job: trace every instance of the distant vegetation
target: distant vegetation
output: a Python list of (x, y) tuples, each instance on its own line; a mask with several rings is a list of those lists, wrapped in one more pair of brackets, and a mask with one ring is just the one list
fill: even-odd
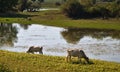
[(0, 13), (2, 13), (13, 10), (14, 8), (17, 4), (18, 0), (0, 0)]
[(62, 10), (65, 15), (71, 18), (76, 18), (74, 19), (81, 18), (91, 18), (102, 17), (104, 19), (108, 19), (110, 17), (114, 17), (119, 18), (120, 16), (120, 0), (0, 0), (0, 13), (7, 13), (11, 12), (22, 11), (26, 10), (31, 12), (38, 11), (39, 11), (39, 10), (42, 6), (45, 7), (45, 6), (48, 7), (57, 7), (62, 5)]
[(34, 9), (39, 9), (41, 6), (41, 2), (42, 4), (43, 0), (0, 0), (0, 4), (1, 2), (0, 7), (0, 13), (2, 13), (10, 11), (23, 11), (27, 9), (31, 10), (32, 11), (36, 10)]
[(36, 11), (40, 9), (42, 4), (43, 7), (51, 7), (55, 6), (53, 7), (57, 6), (55, 7), (62, 5), (60, 4), (66, 1), (64, 0), (0, 0), (0, 4), (1, 2), (0, 7), (0, 13), (6, 13), (7, 12), (8, 13), (10, 11), (14, 12), (27, 10), (30, 11)]
[[(120, 30), (120, 19), (119, 21), (120, 13), (120, 0), (61, 0), (61, 2), (57, 0), (49, 0), (49, 3), (48, 0), (16, 0), (11, 6), (11, 2), (15, 0), (0, 0), (0, 22), (7, 23), (15, 23), (28, 24), (32, 24), (34, 23), (48, 25), (64, 27), (86, 28), (105, 29), (111, 29)], [(42, 7), (56, 7), (60, 8), (61, 6), (61, 10), (42, 11), (37, 12), (38, 9)], [(105, 20), (101, 20), (101, 18), (103, 19), (107, 19)], [(6, 4), (9, 3), (10, 5), (10, 6)], [(27, 12), (25, 11), (23, 10), (27, 10)], [(54, 5), (57, 4), (58, 6)], [(51, 3), (52, 2), (54, 3)], [(78, 20), (75, 20), (76, 19)]]
[(79, 0), (81, 1), (77, 0), (68, 0), (62, 7), (63, 14), (64, 12), (68, 17), (75, 18), (91, 18), (102, 17), (104, 19), (108, 19), (110, 17), (115, 17), (119, 18), (120, 16), (120, 1), (118, 0), (113, 0), (115, 1), (111, 0), (112, 1), (108, 0), (105, 0), (96, 2), (96, 0)]

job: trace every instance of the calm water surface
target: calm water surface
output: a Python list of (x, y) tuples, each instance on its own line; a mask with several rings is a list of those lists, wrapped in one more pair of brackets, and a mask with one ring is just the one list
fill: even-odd
[(67, 29), (63, 28), (49, 26), (37, 25), (38, 24), (24, 25), (15, 23), (11, 24), (2, 24), (1, 22), (0, 27), (0, 50), (5, 50), (17, 52), (26, 52), (30, 46), (42, 46), (44, 47), (43, 52), (46, 55), (62, 56), (66, 56), (66, 50), (70, 48), (74, 48), (83, 49), (87, 55), (89, 57), (92, 59), (97, 59), (111, 61), (120, 62), (120, 31), (110, 30), (101, 30), (89, 29), (65, 28)]

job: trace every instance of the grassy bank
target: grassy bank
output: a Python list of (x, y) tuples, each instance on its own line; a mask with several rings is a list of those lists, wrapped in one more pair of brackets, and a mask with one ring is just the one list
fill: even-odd
[(0, 22), (10, 23), (14, 23), (29, 24), (37, 24), (35, 23), (40, 24), (53, 26), (64, 27), (74, 27), (83, 28), (87, 28), (102, 29), (111, 29), (120, 30), (120, 20), (115, 19), (103, 20), (99, 18), (100, 19), (82, 19), (74, 20), (67, 17), (62, 14), (59, 10), (54, 10), (56, 11), (49, 11), (33, 12), (27, 12), (21, 13), (17, 15), (13, 16), (15, 15), (11, 16), (6, 16), (0, 17)]
[(0, 70), (6, 70), (6, 72), (12, 71), (13, 72), (119, 72), (120, 70), (120, 64), (118, 63), (112, 62), (102, 61), (96, 60), (92, 60), (93, 64), (83, 64), (69, 63), (65, 62), (65, 57), (49, 56), (41, 55), (29, 54), (23, 53), (19, 53), (4, 51), (0, 51)]

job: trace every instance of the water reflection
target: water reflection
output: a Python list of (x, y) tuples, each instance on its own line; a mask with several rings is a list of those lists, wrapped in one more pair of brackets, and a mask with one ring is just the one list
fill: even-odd
[(81, 39), (85, 36), (91, 36), (92, 38), (101, 39), (105, 38), (106, 37), (112, 37), (114, 39), (120, 39), (120, 31), (112, 30), (105, 30), (91, 29), (85, 29), (73, 28), (69, 28), (65, 30), (61, 32), (61, 33), (64, 38), (68, 43), (72, 43), (75, 44), (79, 42), (80, 40)]
[(22, 28), (26, 30), (28, 29), (28, 27), (32, 24), (19, 24), (21, 27)]
[(18, 32), (16, 27), (11, 24), (8, 24), (0, 23), (0, 46), (4, 46), (5, 45), (9, 46), (13, 46), (15, 41), (17, 41), (17, 34)]
[(84, 50), (88, 56), (88, 57), (92, 58), (105, 60), (114, 61), (120, 62), (120, 31), (112, 30), (105, 30), (87, 29), (69, 28), (68, 29), (56, 27), (49, 26), (37, 25), (39, 24), (23, 25), (14, 23), (12, 24), (6, 24), (0, 23), (0, 49), (2, 50), (6, 50), (18, 52), (26, 52), (30, 46), (43, 46), (43, 52), (45, 55), (49, 55), (66, 56), (66, 50), (69, 48), (79, 48)]

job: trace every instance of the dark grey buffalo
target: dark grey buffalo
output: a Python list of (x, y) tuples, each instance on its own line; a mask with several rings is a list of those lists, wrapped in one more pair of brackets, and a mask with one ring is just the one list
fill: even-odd
[(83, 50), (77, 49), (68, 49), (67, 52), (67, 57), (66, 58), (67, 62), (70, 61), (71, 61), (71, 57), (73, 56), (74, 57), (78, 57), (78, 61), (79, 59), (81, 62), (81, 58), (84, 58), (89, 64), (89, 59), (86, 55)]
[(43, 51), (43, 47), (36, 47), (32, 46), (28, 49), (27, 53), (31, 53), (34, 54), (34, 52), (39, 52), (39, 54), (43, 54), (42, 49)]

